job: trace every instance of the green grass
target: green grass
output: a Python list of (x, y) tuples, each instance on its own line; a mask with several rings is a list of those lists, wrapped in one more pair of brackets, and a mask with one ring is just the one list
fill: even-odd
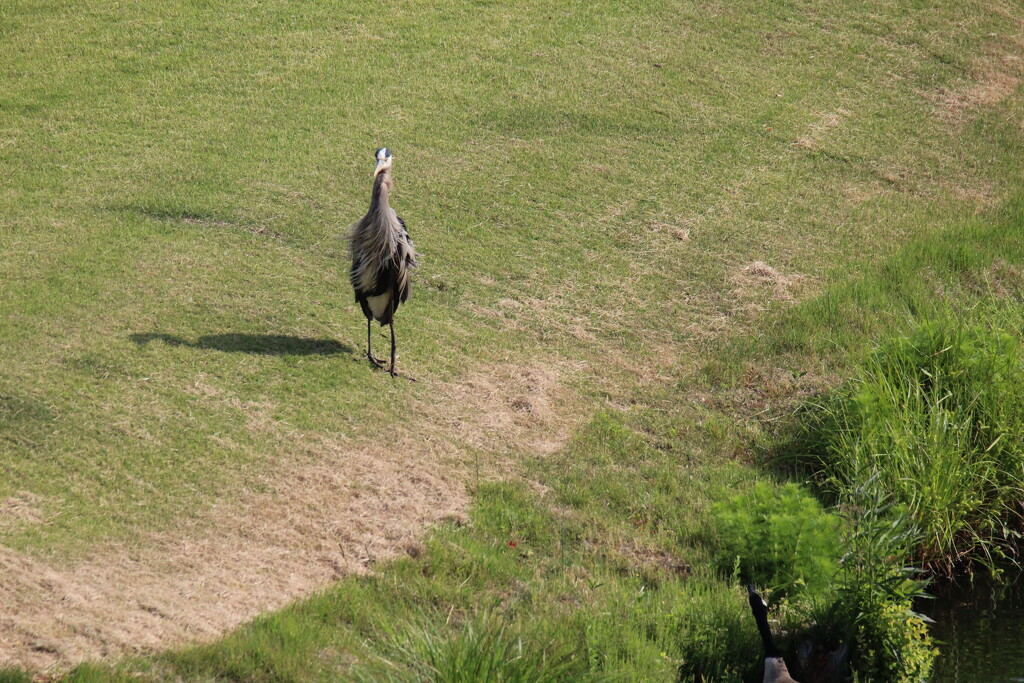
[[(936, 102), (986, 72), (978, 63), (1013, 50), (1015, 6), (984, 3), (703, 5), (654, 1), (575, 3), (228, 4), (3, 3), (0, 24), (0, 249), (0, 344), (0, 501), (30, 493), (39, 515), (0, 524), (0, 544), (62, 565), (186, 527), (199, 530), (324, 441), (365, 444), (392, 434), (445, 433), (442, 387), (499, 365), (560, 367), (578, 429), (550, 456), (452, 438), (455, 460), (480, 462), (483, 475), (466, 476), (474, 503), (466, 526), (443, 525), (425, 540), (421, 557), (398, 560), (371, 577), (351, 578), (207, 646), (113, 665), (154, 678), (320, 681), (384, 671), (413, 678), (482, 639), (508, 651), (522, 641), (538, 646), (524, 666), (631, 679), (700, 675), (719, 680), (754, 675), (757, 643), (740, 590), (708, 571), (710, 507), (768, 476), (752, 464), (776, 436), (774, 419), (801, 397), (846, 375), (874, 338), (907, 329), (937, 308), (1002, 296), (1020, 261), (1019, 201), (994, 209), (1020, 190), (1022, 100), (1017, 93), (950, 121)], [(348, 290), (342, 233), (367, 205), (371, 154), (384, 144), (396, 152), (394, 201), (424, 256), (411, 303), (398, 316), (400, 368), (420, 381), (392, 383), (360, 361), (364, 324)], [(742, 273), (755, 260), (801, 281), (773, 283)], [(113, 671), (91, 665), (70, 674), (72, 680), (101, 680)], [(508, 480), (486, 478), (509, 465)], [(790, 308), (789, 295), (811, 300)]]
[[(689, 350), (695, 331), (737, 310), (730, 276), (745, 262), (763, 259), (783, 271), (816, 276), (926, 229), (930, 218), (975, 210), (926, 179), (998, 191), (1015, 156), (996, 136), (946, 131), (922, 90), (934, 90), (964, 75), (968, 65), (932, 54), (970, 54), (987, 34), (974, 27), (942, 36), (917, 25), (937, 26), (967, 9), (862, 13), (829, 4), (706, 12), (686, 5), (588, 4), (559, 8), (527, 2), (513, 7), (481, 4), (472, 11), (409, 3), (388, 12), (329, 4), (216, 11), (183, 5), (136, 6), (118, 13), (70, 6), (10, 7), (2, 164), (10, 180), (3, 199), (6, 292), (2, 335), (11, 351), (2, 378), (5, 396), (21, 406), (5, 459), (15, 467), (4, 494), (29, 487), (49, 501), (45, 529), (13, 529), (4, 539), (20, 549), (77, 551), (85, 544), (130, 537), (137, 524), (161, 528), (181, 514), (200, 514), (213, 495), (252, 483), (239, 473), (280, 459), (282, 444), (250, 431), (245, 413), (222, 398), (266, 405), (271, 420), (308, 432), (371, 437), (409, 409), (409, 397), (430, 398), (431, 384), (394, 388), (351, 361), (361, 344), (359, 317), (347, 294), (343, 248), (335, 237), (368, 203), (367, 154), (385, 138), (398, 156), (396, 201), (425, 255), (415, 301), (398, 322), (403, 366), (420, 378), (448, 379), (496, 358), (565, 357), (596, 364), (611, 355), (610, 380), (628, 387), (632, 357)], [(199, 340), (225, 335), (276, 335), (337, 340), (352, 352), (329, 355), (235, 353)], [(137, 335), (169, 335), (185, 344), (134, 344)], [(812, 132), (829, 156), (793, 143)], [(690, 242), (678, 242), (662, 225), (692, 228)], [(821, 24), (835, 24), (842, 40), (821, 41)], [(877, 179), (891, 169), (906, 176), (907, 187)], [(840, 111), (838, 126), (821, 128), (819, 117)], [(240, 445), (231, 451), (210, 443), (214, 434)], [(894, 91), (885, 76), (895, 71), (907, 83)], [(195, 395), (197, 377), (218, 395)], [(56, 476), (72, 461), (75, 477)]]
[[(289, 440), (252, 432), (244, 406), (262, 406), (268, 420), (306, 434), (372, 438), (435, 392), (433, 381), (398, 387), (381, 382), (357, 362), (362, 322), (347, 292), (343, 246), (336, 238), (368, 202), (367, 156), (384, 141), (398, 153), (396, 201), (425, 256), (414, 301), (398, 321), (403, 367), (422, 380), (450, 379), (498, 359), (586, 362), (581, 378), (627, 391), (640, 358), (688, 360), (707, 325), (744, 317), (736, 294), (733, 277), (744, 263), (762, 259), (782, 271), (818, 278), (860, 262), (936, 219), (975, 210), (947, 188), (1003, 190), (1016, 154), (986, 127), (970, 135), (944, 127), (925, 93), (955, 82), (1000, 19), (951, 8), (853, 10), (829, 4), (710, 11), (669, 3), (452, 7), (408, 2), (388, 12), (329, 4), (212, 10), (174, 3), (118, 9), (11, 5), (7, 14), (2, 164), (10, 180), (0, 201), (6, 289), (0, 333), (10, 351), (0, 385), (16, 416), (3, 449), (11, 470), (0, 496), (31, 489), (45, 500), (46, 527), (7, 529), (4, 541), (21, 549), (76, 555), (91, 544), (173, 525), (183, 515), (202, 515), (213, 496), (244, 488), (286, 453)], [(251, 353), (215, 339), (297, 337), (292, 353)], [(337, 340), (337, 355), (304, 354), (305, 340)], [(949, 36), (933, 30), (963, 13), (972, 21)], [(688, 227), (691, 240), (681, 243), (670, 232)], [(814, 149), (793, 144), (810, 135)], [(824, 41), (823, 25), (839, 37)]]

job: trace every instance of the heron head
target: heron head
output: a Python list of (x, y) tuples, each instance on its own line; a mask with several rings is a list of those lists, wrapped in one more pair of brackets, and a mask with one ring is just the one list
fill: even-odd
[(376, 167), (374, 173), (375, 178), (379, 173), (392, 167), (393, 159), (393, 154), (389, 148), (381, 148), (376, 150)]

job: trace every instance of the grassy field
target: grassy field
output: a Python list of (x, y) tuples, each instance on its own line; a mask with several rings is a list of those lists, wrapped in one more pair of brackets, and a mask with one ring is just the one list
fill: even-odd
[[(906, 329), (932, 303), (969, 307), (1017, 276), (1022, 138), (1020, 6), (1016, 2), (699, 4), (669, 2), (348, 4), (25, 3), (0, 0), (0, 283), (0, 467), (0, 607), (14, 616), (0, 623), (0, 662), (44, 668), (211, 639), (258, 613), (320, 589), (327, 592), (246, 627), (212, 646), (114, 665), (158, 678), (269, 680), (412, 674), (424, 633), (537, 644), (552, 672), (672, 677), (679, 669), (725, 678), (756, 670), (756, 639), (740, 592), (709, 570), (709, 505), (774, 474), (758, 466), (777, 419), (795, 401), (838, 382), (878, 335)], [(396, 152), (394, 202), (423, 255), (411, 303), (398, 314), (399, 367), (418, 382), (391, 381), (361, 359), (365, 325), (347, 285), (344, 232), (368, 205), (373, 150), (383, 145)], [(397, 555), (409, 555), (365, 577), (329, 582)], [(113, 670), (85, 667), (76, 676), (104, 680)]]

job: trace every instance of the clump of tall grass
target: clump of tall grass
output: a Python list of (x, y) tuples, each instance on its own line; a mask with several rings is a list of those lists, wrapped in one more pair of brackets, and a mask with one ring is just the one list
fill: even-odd
[(678, 642), (676, 681), (715, 681), (760, 680), (761, 659), (755, 653), (761, 653), (761, 646), (747, 602), (745, 592), (739, 586), (690, 580), (682, 590), (683, 595), (662, 626)]
[(991, 567), (997, 559), (1015, 555), (1022, 528), (1024, 487), (1024, 406), (1017, 397), (1024, 380), (1020, 342), (1010, 334), (950, 319), (921, 324), (912, 334), (884, 343), (870, 356), (853, 381), (812, 409), (815, 459), (830, 487), (842, 497), (872, 475), (897, 506), (903, 506), (921, 533), (913, 555), (921, 565), (945, 575), (980, 562)]
[(0, 683), (30, 683), (33, 679), (30, 674), (21, 670), (11, 669), (0, 670)]
[(449, 629), (432, 620), (390, 630), (382, 639), (389, 644), (384, 654), (368, 665), (353, 672), (355, 680), (378, 681), (433, 681), (451, 683), (482, 681), (533, 682), (539, 683), (569, 680), (597, 680), (596, 676), (588, 671), (588, 662), (575, 649), (553, 640), (546, 641), (535, 633), (525, 634), (500, 617), (483, 614), (464, 622), (461, 626)]

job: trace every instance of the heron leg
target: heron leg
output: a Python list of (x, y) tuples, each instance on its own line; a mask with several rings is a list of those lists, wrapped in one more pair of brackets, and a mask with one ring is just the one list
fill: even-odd
[(369, 361), (379, 368), (383, 368), (383, 362), (377, 359), (372, 355), (371, 344), (371, 318), (367, 317), (367, 357)]
[(389, 324), (391, 335), (391, 356), (390, 375), (395, 378), (396, 375), (395, 365), (396, 355), (396, 343), (393, 322)]

